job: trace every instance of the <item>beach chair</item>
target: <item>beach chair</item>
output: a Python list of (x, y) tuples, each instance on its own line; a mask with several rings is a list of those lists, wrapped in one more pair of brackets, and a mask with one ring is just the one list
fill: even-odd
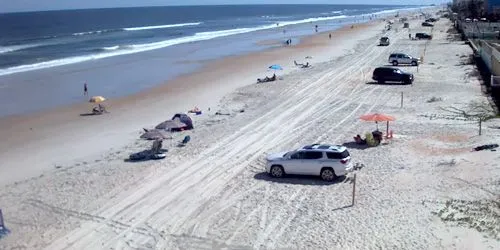
[(381, 141), (379, 141), (374, 138), (372, 133), (369, 132), (365, 134), (365, 138), (366, 142), (367, 145), (372, 147), (374, 146), (378, 146), (380, 142)]
[(160, 153), (160, 151), (162, 147), (162, 140), (157, 139), (157, 140), (154, 141), (151, 149), (151, 154), (155, 154)]
[(177, 145), (180, 147), (182, 147), (186, 145), (190, 140), (191, 139), (189, 135), (186, 135), (182, 141)]

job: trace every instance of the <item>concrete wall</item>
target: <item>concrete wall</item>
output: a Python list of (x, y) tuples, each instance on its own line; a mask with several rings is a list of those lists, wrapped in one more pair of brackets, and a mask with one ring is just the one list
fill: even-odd
[(491, 68), (490, 72), (495, 76), (500, 76), (500, 53), (498, 50), (494, 49), (493, 50), (493, 51), (491, 59)]
[(499, 22), (492, 23), (486, 22), (472, 22), (468, 23), (461, 21), (456, 21), (457, 28), (468, 38), (489, 39), (494, 39), (499, 36), (500, 26)]
[(487, 44), (488, 43), (481, 40), (480, 39), (479, 48), (478, 46), (479, 51), (478, 51), (483, 61), (487, 66), (491, 73), (492, 71), (493, 73), (493, 66), (492, 68), (493, 62), (492, 64), (493, 58), (493, 48)]
[[(483, 40), (474, 40), (476, 41), (472, 41), (473, 45), (477, 48), (477, 52), (480, 56), (482, 60), (485, 64), (490, 72), (492, 76), (500, 76), (500, 53), (495, 47), (491, 45), (487, 42)], [(500, 86), (500, 82), (496, 81), (495, 82), (491, 82), (491, 86), (494, 87), (498, 87)]]

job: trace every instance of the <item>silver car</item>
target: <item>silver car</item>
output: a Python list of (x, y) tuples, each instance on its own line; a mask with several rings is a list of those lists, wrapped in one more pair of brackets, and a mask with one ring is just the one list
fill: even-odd
[(379, 41), (379, 46), (386, 46), (390, 45), (390, 39), (387, 37), (381, 37)]
[(396, 66), (399, 64), (409, 64), (413, 66), (418, 66), (419, 62), (419, 58), (416, 58), (411, 56), (407, 54), (399, 53), (392, 53), (394, 54), (390, 54), (388, 61), (390, 63), (395, 66)]
[(332, 181), (336, 179), (336, 177), (345, 175), (353, 169), (350, 155), (346, 147), (338, 145), (320, 144), (312, 144), (293, 151), (276, 153), (268, 155), (267, 158), (266, 171), (272, 176), (278, 178), (282, 177), (286, 174), (303, 175), (310, 175), (319, 176), (326, 181)]

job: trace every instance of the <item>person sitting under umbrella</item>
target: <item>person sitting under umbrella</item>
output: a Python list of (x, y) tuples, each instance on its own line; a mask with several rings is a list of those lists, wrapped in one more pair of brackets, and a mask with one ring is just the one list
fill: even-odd
[(100, 114), (106, 112), (106, 108), (102, 105), (99, 102), (98, 106), (93, 108), (92, 113), (96, 114)]
[(381, 142), (383, 138), (383, 133), (377, 129), (378, 130), (376, 130), (372, 132), (373, 138), (379, 142)]

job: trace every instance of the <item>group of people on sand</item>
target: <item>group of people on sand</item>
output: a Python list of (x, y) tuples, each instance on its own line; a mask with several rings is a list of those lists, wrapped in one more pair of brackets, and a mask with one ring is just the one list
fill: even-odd
[[(364, 139), (358, 134), (354, 137), (354, 141), (358, 144), (363, 145), (368, 144), (374, 144), (371, 146), (379, 145), (381, 142), (383, 138), (383, 133), (377, 129), (371, 133), (370, 139), (368, 136)], [(373, 142), (370, 143), (369, 140)]]

